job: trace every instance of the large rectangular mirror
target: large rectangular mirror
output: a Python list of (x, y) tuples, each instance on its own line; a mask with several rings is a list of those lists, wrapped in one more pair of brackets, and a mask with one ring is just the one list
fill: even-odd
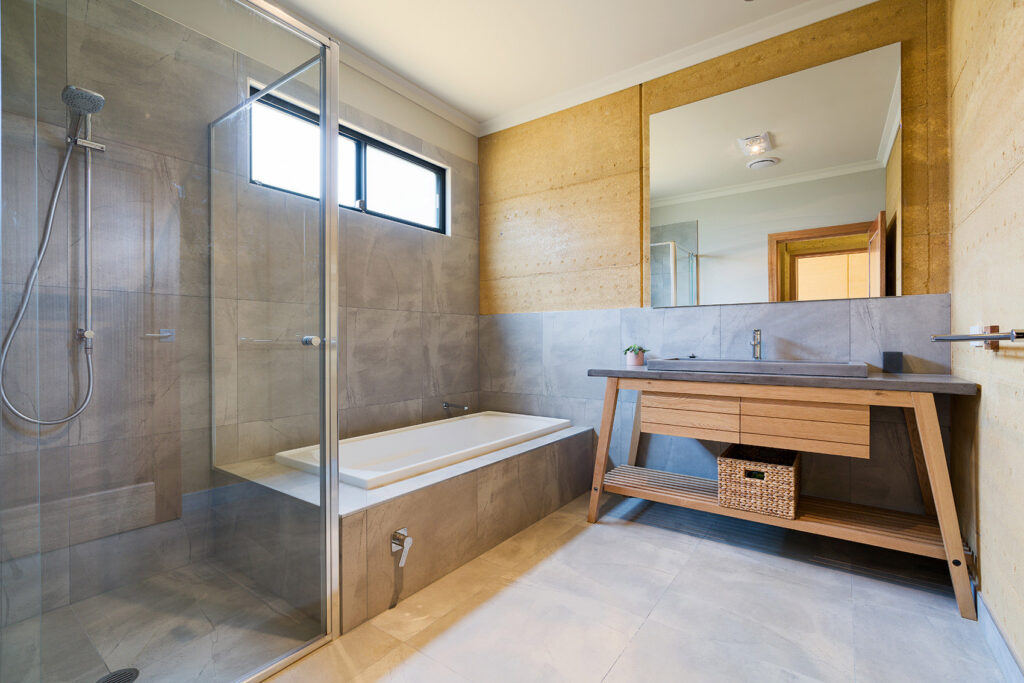
[(658, 113), (650, 116), (650, 269), (652, 306), (672, 306), (893, 296), (901, 293), (900, 135), (900, 47), (897, 43)]

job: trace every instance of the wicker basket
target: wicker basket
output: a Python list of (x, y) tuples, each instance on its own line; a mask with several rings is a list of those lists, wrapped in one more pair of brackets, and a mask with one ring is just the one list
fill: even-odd
[(718, 501), (721, 506), (790, 519), (794, 519), (799, 488), (799, 453), (777, 449), (732, 445), (718, 459)]

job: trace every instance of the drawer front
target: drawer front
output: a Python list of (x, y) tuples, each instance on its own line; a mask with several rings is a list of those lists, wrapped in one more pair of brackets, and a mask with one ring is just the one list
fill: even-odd
[(738, 442), (740, 421), (738, 399), (687, 395), (644, 392), (641, 398), (641, 428), (642, 432), (734, 443)]
[(753, 399), (743, 399), (741, 405), (742, 415), (785, 418), (860, 425), (870, 425), (870, 406), (860, 405)]
[(753, 400), (744, 399), (741, 403), (741, 443), (746, 444), (839, 455), (868, 459), (870, 447), (870, 408), (866, 406), (839, 404)]

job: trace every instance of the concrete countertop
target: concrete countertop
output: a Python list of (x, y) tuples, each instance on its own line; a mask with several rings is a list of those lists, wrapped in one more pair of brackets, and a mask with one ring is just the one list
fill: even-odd
[(917, 374), (907, 373), (895, 374), (873, 371), (865, 378), (751, 374), (680, 371), (652, 371), (645, 368), (639, 369), (616, 368), (612, 369), (588, 369), (588, 375), (594, 377), (612, 377), (647, 380), (662, 380), (784, 386), (920, 392), (957, 395), (974, 395), (978, 393), (978, 385), (951, 375), (935, 374)]

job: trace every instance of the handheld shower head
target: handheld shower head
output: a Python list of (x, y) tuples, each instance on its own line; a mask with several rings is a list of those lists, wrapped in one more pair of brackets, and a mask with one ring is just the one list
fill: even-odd
[(75, 137), (79, 129), (82, 117), (97, 113), (102, 109), (105, 103), (105, 98), (98, 93), (71, 85), (67, 85), (62, 91), (61, 98), (72, 114), (68, 132), (69, 137)]

